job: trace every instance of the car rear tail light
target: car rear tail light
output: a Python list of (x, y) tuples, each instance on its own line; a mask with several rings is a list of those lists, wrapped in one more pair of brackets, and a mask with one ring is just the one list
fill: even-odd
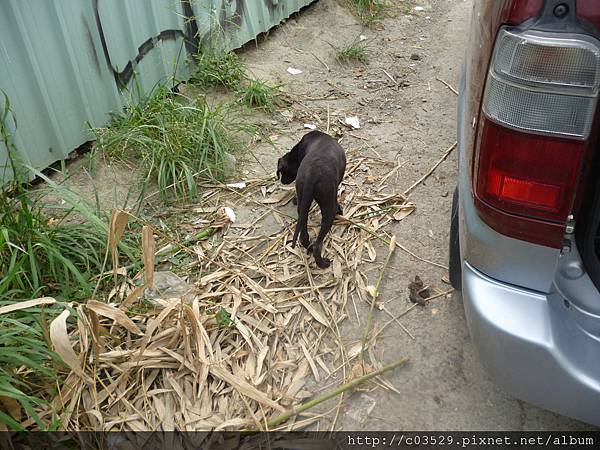
[(583, 159), (594, 121), (600, 85), (600, 42), (585, 35), (528, 31), (519, 33), (503, 27), (499, 32), (491, 62), (482, 104), (483, 117), (480, 122), (477, 152), (475, 158), (475, 198), (480, 214), (489, 225), (507, 235), (539, 244), (560, 247), (567, 219), (572, 210)]

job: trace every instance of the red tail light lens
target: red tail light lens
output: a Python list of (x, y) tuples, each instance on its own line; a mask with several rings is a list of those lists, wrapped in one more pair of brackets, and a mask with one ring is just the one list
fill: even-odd
[(534, 181), (515, 178), (509, 176), (498, 170), (494, 170), (491, 174), (493, 180), (497, 185), (495, 189), (491, 192), (500, 198), (520, 204), (525, 204), (540, 208), (547, 208), (551, 210), (557, 210), (560, 198), (560, 187), (552, 185), (548, 185)]
[(529, 134), (505, 128), (484, 117), (483, 129), (481, 133), (479, 159), (476, 181), (476, 191), (480, 199), (499, 209), (512, 213), (558, 222), (565, 222), (571, 208), (584, 147), (583, 142)]

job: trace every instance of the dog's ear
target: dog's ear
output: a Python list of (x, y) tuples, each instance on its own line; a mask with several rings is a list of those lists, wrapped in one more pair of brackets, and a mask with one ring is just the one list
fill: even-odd
[(292, 165), (297, 165), (302, 158), (303, 156), (303, 148), (302, 141), (300, 141), (292, 147), (288, 154), (289, 156), (289, 164)]
[(277, 173), (277, 179), (281, 181), (283, 174), (287, 168), (286, 157), (285, 155), (278, 159), (277, 166), (276, 175)]

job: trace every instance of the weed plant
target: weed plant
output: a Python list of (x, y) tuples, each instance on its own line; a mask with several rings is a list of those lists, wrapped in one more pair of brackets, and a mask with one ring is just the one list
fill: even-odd
[(96, 149), (104, 151), (108, 156), (138, 162), (144, 170), (144, 178), (140, 198), (142, 200), (151, 181), (156, 181), (162, 200), (168, 200), (172, 193), (176, 199), (187, 200), (197, 196), (197, 177), (212, 180), (223, 180), (226, 174), (228, 155), (235, 152), (239, 145), (235, 133), (246, 130), (240, 117), (235, 117), (235, 111), (222, 105), (211, 108), (203, 97), (192, 100), (163, 86), (159, 86), (144, 100), (135, 105), (130, 106), (121, 114), (115, 115), (107, 128), (96, 130)]
[(342, 63), (351, 62), (366, 62), (368, 58), (368, 51), (365, 45), (358, 38), (350, 43), (338, 49), (337, 48), (336, 56), (338, 60)]

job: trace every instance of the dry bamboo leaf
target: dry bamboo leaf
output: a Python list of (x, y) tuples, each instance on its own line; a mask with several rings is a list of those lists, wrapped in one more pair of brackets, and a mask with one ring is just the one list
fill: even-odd
[(145, 285), (141, 285), (134, 288), (132, 292), (130, 292), (126, 299), (122, 302), (119, 308), (126, 311), (126, 310), (138, 300), (145, 289), (146, 287)]
[(144, 353), (146, 348), (152, 337), (152, 336), (161, 324), (164, 319), (180, 304), (181, 300), (177, 299), (173, 299), (161, 312), (156, 318), (151, 320), (147, 325), (146, 331), (140, 345), (139, 354), (138, 358), (141, 358)]
[(93, 300), (89, 300), (85, 306), (99, 315), (114, 320), (119, 325), (123, 327), (132, 333), (139, 335), (143, 334), (137, 325), (121, 310), (113, 306)]
[(233, 386), (240, 394), (251, 398), (256, 401), (279, 411), (284, 411), (284, 408), (269, 398), (264, 394), (243, 380), (235, 376), (223, 368), (213, 364), (209, 369), (211, 374)]
[(118, 266), (118, 257), (117, 246), (124, 233), (128, 221), (129, 215), (125, 212), (121, 210), (117, 210), (113, 212), (109, 225), (108, 242), (112, 257), (114, 274), (116, 277)]
[(343, 272), (342, 265), (338, 258), (334, 258), (333, 263), (333, 273), (335, 278), (338, 279), (342, 279), (343, 277)]
[(21, 407), (18, 401), (11, 397), (0, 396), (0, 404), (7, 413), (17, 422), (21, 422)]
[(88, 384), (92, 383), (91, 378), (85, 374), (81, 367), (81, 362), (78, 356), (75, 352), (70, 341), (66, 321), (70, 314), (70, 310), (66, 309), (50, 323), (50, 339), (56, 352), (70, 368), (75, 373)]
[(256, 372), (254, 378), (254, 384), (258, 385), (259, 383), (257, 381), (260, 377), (261, 372), (264, 361), (270, 348), (269, 346), (265, 345), (260, 351), (257, 358), (256, 367)]
[(319, 365), (327, 374), (328, 378), (329, 377), (331, 376), (331, 372), (328, 368), (327, 366), (319, 356), (316, 356), (314, 359)]
[(79, 320), (77, 322), (77, 330), (79, 335), (80, 353), (86, 355), (88, 351), (89, 347), (89, 335), (90, 325), (88, 322), (83, 305), (79, 305), (77, 308), (77, 312)]
[(0, 315), (32, 307), (42, 305), (47, 305), (56, 303), (56, 300), (54, 298), (46, 297), (31, 300), (23, 301), (6, 306), (0, 307)]
[(287, 204), (291, 200), (295, 193), (293, 190), (285, 190), (270, 197), (260, 200), (260, 203), (267, 205), (280, 203), (283, 205)]
[(220, 431), (224, 430), (231, 429), (235, 430), (247, 427), (255, 423), (252, 420), (239, 418), (235, 418), (226, 421), (218, 425), (213, 431)]
[(329, 327), (329, 323), (322, 313), (321, 313), (307, 301), (299, 296), (298, 300), (316, 320), (327, 327)]
[[(256, 282), (254, 282), (251, 278), (244, 274), (241, 274), (245, 280), (246, 284), (252, 289), (264, 300), (271, 303), (271, 299)], [(278, 312), (273, 306), (259, 302), (258, 300), (252, 299), (253, 303), (254, 303), (269, 312), (275, 314)]]
[(142, 245), (143, 255), (145, 274), (145, 284), (147, 288), (152, 288), (153, 284), (154, 270), (155, 258), (155, 244), (153, 232), (152, 228), (148, 225), (144, 225), (142, 231)]
[[(193, 373), (197, 373), (197, 370), (192, 363), (184, 359), (184, 357), (175, 352), (164, 347), (160, 347), (160, 350), (165, 354), (166, 354), (176, 361), (182, 366), (184, 366)], [(147, 356), (149, 352), (145, 352), (145, 356)], [(160, 355), (163, 356), (165, 355)]]
[(371, 285), (366, 286), (366, 290), (373, 299), (376, 299), (378, 296), (378, 292), (375, 286)]
[(103, 417), (101, 412), (97, 410), (86, 410), (85, 413), (88, 417), (89, 418), (95, 419), (95, 422), (94, 420), (90, 420), (91, 425), (92, 429), (99, 430), (103, 428), (104, 424), (104, 417)]
[(200, 285), (205, 286), (212, 282), (216, 281), (224, 277), (225, 276), (230, 274), (230, 272), (226, 270), (220, 270), (222, 271), (217, 271), (209, 274), (205, 276), (200, 279)]
[(377, 254), (373, 246), (370, 242), (371, 241), (366, 241), (365, 240), (364, 245), (367, 250), (371, 262), (375, 262), (377, 257)]
[(196, 323), (200, 331), (201, 343), (199, 349), (200, 354), (204, 354), (204, 347), (208, 352), (208, 354), (212, 356), (214, 352), (212, 346), (209, 336), (205, 328), (202, 323), (200, 313), (198, 300), (195, 298), (192, 304), (192, 309), (194, 316), (196, 319)]
[(306, 348), (304, 344), (301, 344), (301, 347), (304, 354), (309, 364), (315, 378), (316, 382), (320, 382), (320, 377), (318, 369), (312, 357)]
[(286, 392), (286, 395), (291, 398), (294, 398), (296, 395), (304, 385), (306, 376), (308, 372), (309, 365), (307, 361), (303, 360), (300, 364), (292, 379), (292, 380)]
[(395, 221), (400, 221), (407, 217), (415, 211), (416, 207), (417, 206), (413, 203), (407, 203), (409, 204), (400, 205), (402, 206), (398, 207), (396, 212), (392, 216)]
[(362, 342), (359, 341), (353, 345), (347, 353), (347, 357), (350, 359), (354, 358), (360, 354), (362, 350)]
[(389, 252), (393, 252), (395, 249), (397, 240), (395, 235), (391, 238), (389, 246)]
[(251, 336), (251, 331), (239, 320), (233, 320), (234, 326), (235, 326), (242, 336), (250, 348), (250, 350), (253, 354), (255, 352), (254, 345), (253, 347)]

